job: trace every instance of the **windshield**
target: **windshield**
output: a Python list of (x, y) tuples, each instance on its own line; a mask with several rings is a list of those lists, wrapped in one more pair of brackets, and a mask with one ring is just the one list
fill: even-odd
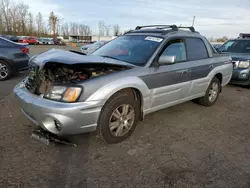
[(108, 57), (133, 64), (139, 66), (144, 66), (155, 51), (163, 39), (158, 37), (142, 36), (135, 36), (123, 35), (111, 41), (103, 46), (91, 54), (93, 55), (104, 56)]
[(223, 52), (241, 53), (250, 53), (250, 40), (230, 40), (228, 41), (221, 46), (218, 51)]

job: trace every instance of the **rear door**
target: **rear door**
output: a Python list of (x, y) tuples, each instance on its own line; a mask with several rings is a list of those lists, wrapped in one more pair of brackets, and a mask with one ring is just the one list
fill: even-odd
[(151, 107), (154, 109), (160, 109), (172, 104), (177, 103), (183, 100), (187, 95), (188, 90), (190, 86), (190, 71), (186, 55), (186, 49), (184, 41), (182, 38), (175, 38), (168, 41), (164, 49), (160, 55), (175, 56), (175, 63), (173, 64), (159, 66), (155, 67), (151, 67), (151, 76), (147, 78), (151, 80), (146, 81), (148, 86), (151, 90), (152, 94), (152, 103)]
[(202, 38), (194, 37), (188, 37), (184, 39), (186, 44), (187, 50), (187, 57), (191, 71), (191, 86), (189, 91), (189, 95), (192, 96), (198, 96), (204, 94), (208, 86), (210, 79), (207, 77), (209, 73), (214, 67), (214, 66), (209, 59), (209, 54), (206, 46)]

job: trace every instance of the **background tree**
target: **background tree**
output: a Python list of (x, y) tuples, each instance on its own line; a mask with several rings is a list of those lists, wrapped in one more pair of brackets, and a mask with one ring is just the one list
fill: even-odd
[(29, 35), (33, 35), (34, 29), (34, 19), (32, 14), (30, 12), (28, 15), (28, 29)]
[(104, 27), (106, 32), (106, 36), (109, 36), (111, 25), (105, 25)]
[(4, 28), (7, 32), (11, 32), (11, 26), (10, 21), (11, 17), (10, 15), (11, 1), (9, 0), (0, 0), (0, 12), (2, 15), (2, 19), (3, 23), (5, 26), (5, 28)]
[(20, 33), (21, 29), (21, 23), (19, 13), (17, 10), (18, 10), (18, 6), (20, 5), (12, 3), (12, 5), (10, 9), (10, 21), (12, 33), (11, 34), (17, 35), (15, 34)]
[(84, 24), (80, 24), (79, 27), (79, 34), (83, 36), (89, 36), (91, 34), (91, 30), (89, 26)]
[(0, 13), (0, 34), (2, 34), (3, 30), (3, 24), (2, 15)]
[(99, 36), (104, 36), (105, 23), (103, 21), (99, 21), (98, 25), (99, 31)]
[(113, 25), (113, 32), (114, 36), (117, 36), (121, 34), (120, 30), (120, 26), (118, 24), (114, 24), (116, 25)]
[(64, 23), (62, 26), (62, 33), (64, 38), (68, 38), (69, 36), (69, 30), (68, 23)]
[(56, 37), (57, 25), (59, 21), (59, 17), (52, 11), (50, 14), (49, 19), (49, 25), (48, 23), (49, 29), (52, 33), (53, 37)]
[(71, 22), (70, 25), (70, 34), (73, 35), (79, 35), (79, 25), (75, 22)]
[(38, 38), (40, 35), (41, 37), (41, 35), (43, 31), (43, 18), (41, 13), (39, 12), (36, 17), (37, 31)]
[(29, 6), (23, 3), (19, 3), (21, 4), (18, 4), (18, 12), (20, 17), (21, 29), (22, 34), (25, 35), (27, 33), (26, 26), (26, 25), (28, 18), (27, 18)]

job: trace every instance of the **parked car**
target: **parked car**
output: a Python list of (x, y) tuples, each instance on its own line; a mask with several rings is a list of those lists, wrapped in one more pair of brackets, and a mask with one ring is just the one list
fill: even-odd
[(222, 45), (223, 44), (212, 44), (215, 49), (218, 50)]
[(189, 31), (179, 30), (183, 27), (163, 25), (154, 27), (150, 26), (139, 26), (134, 30), (120, 36), (98, 49), (89, 56), (78, 52), (53, 49), (31, 58), (29, 64), (31, 68), (30, 75), (22, 82), (15, 86), (14, 92), (19, 100), (23, 112), (34, 124), (38, 125), (48, 132), (58, 135), (78, 134), (85, 132), (97, 131), (102, 139), (108, 143), (117, 143), (129, 137), (135, 128), (138, 120), (143, 119), (145, 115), (170, 106), (194, 99), (204, 106), (210, 106), (215, 103), (222, 89), (231, 80), (233, 65), (230, 57), (225, 54), (218, 54), (207, 40), (191, 27)]
[(233, 61), (233, 73), (232, 78), (230, 82), (231, 84), (242, 85), (250, 87), (250, 34), (245, 33), (241, 33), (238, 38), (233, 40), (229, 40), (222, 45), (218, 50), (220, 53), (229, 54), (231, 57)]
[(21, 43), (27, 43), (33, 45), (31, 44), (35, 45), (33, 44), (38, 44), (38, 42), (36, 38), (34, 37), (23, 37), (19, 39), (18, 42)]
[(54, 44), (53, 38), (44, 38), (43, 40), (43, 44), (51, 45)]
[(80, 48), (82, 53), (89, 54), (93, 52), (97, 49), (104, 45), (106, 42), (107, 41), (100, 40), (102, 41), (98, 41), (92, 44), (88, 44), (83, 46), (80, 47), (82, 48)]
[(13, 73), (24, 70), (28, 68), (28, 61), (30, 57), (29, 54), (29, 48), (28, 44), (20, 44), (16, 43), (4, 38), (0, 37), (0, 81), (2, 81), (8, 79)]
[(63, 40), (59, 38), (55, 38), (54, 40), (53, 38), (53, 43), (56, 45), (65, 45), (66, 44)]
[(44, 44), (43, 41), (45, 39), (41, 38), (38, 38), (37, 40), (38, 44)]

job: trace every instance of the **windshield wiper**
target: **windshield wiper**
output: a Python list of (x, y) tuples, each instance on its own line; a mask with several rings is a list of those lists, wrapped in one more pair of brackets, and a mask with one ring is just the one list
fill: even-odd
[(120, 60), (114, 57), (110, 56), (107, 56), (105, 55), (100, 57), (108, 58), (116, 60), (119, 60), (120, 62)]

